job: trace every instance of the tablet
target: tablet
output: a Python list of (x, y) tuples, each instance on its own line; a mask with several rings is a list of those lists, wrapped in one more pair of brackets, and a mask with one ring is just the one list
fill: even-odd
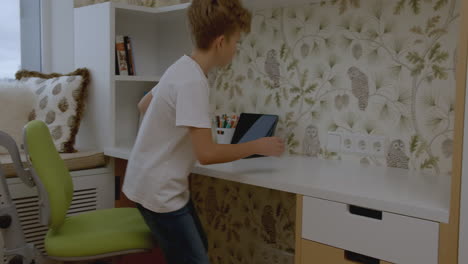
[[(231, 144), (245, 143), (251, 141), (264, 137), (269, 137), (273, 136), (278, 122), (278, 116), (274, 115), (260, 114), (246, 113), (242, 113), (240, 116), (239, 121), (237, 125), (232, 139)], [(248, 158), (257, 157), (261, 157), (261, 155), (253, 155)]]

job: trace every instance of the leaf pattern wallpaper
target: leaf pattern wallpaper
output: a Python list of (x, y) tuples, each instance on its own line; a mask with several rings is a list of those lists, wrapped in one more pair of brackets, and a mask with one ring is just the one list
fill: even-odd
[[(237, 56), (232, 64), (211, 74), (212, 91), (210, 100), (215, 114), (250, 112), (277, 114), (280, 118), (277, 135), (285, 139), (289, 155), (303, 155), (325, 159), (346, 159), (365, 164), (427, 171), (448, 178), (451, 172), (453, 144), (456, 50), (459, 22), (459, 0), (311, 0), (310, 4), (291, 7), (261, 10), (254, 13), (251, 34), (244, 36), (239, 46)], [(288, 193), (197, 175), (191, 175), (192, 196), (209, 240), (209, 253), (212, 264), (262, 263), (294, 263), (295, 195)], [(335, 131), (386, 136), (385, 157), (355, 155), (331, 152), (326, 148), (328, 131)], [(118, 0), (132, 4), (154, 6), (154, 1), (132, 0)], [(103, 0), (75, 0), (76, 7), (99, 2)]]
[(287, 193), (274, 190), (197, 175), (192, 175), (191, 180), (192, 198), (207, 235), (209, 243), (209, 255), (212, 264), (232, 264), (237, 263), (254, 264), (285, 264), (294, 262), (295, 224), (295, 194)]
[[(454, 0), (400, 0), (396, 1), (370, 0), (332, 0), (313, 3), (304, 6), (257, 11), (254, 15), (251, 34), (244, 37), (238, 49), (238, 55), (231, 65), (214, 73), (212, 99), (216, 113), (255, 112), (277, 114), (281, 118), (277, 134), (286, 140), (289, 154), (304, 155), (329, 159), (350, 159), (360, 163), (428, 171), (443, 176), (450, 175), (453, 143), (456, 47), (458, 32), (458, 2)], [(327, 151), (327, 135), (328, 131), (333, 131), (386, 136), (385, 157), (354, 155)]]
[[(286, 140), (288, 154), (331, 159), (346, 159), (365, 164), (427, 171), (447, 178), (451, 175), (453, 141), (456, 51), (459, 21), (458, 0), (419, 0), (333, 0), (320, 1), (301, 6), (257, 11), (254, 15), (251, 34), (244, 36), (239, 46), (236, 59), (227, 67), (216, 71), (210, 77), (212, 85), (211, 100), (215, 114), (250, 112), (277, 114), (280, 118), (277, 135)], [(281, 229), (289, 223), (273, 212), (276, 204), (295, 204), (294, 195), (199, 176), (195, 176), (193, 188), (197, 206), (203, 217), (210, 219), (224, 218), (223, 204), (230, 204), (228, 218), (235, 222), (246, 215), (249, 223), (256, 222), (256, 227), (239, 225), (241, 243), (225, 242), (229, 232), (204, 221), (210, 239), (215, 239), (215, 245), (209, 246), (212, 263), (293, 263), (293, 258), (287, 258), (294, 246), (293, 239), (279, 235), (293, 235), (295, 231)], [(327, 151), (327, 135), (329, 131), (335, 131), (386, 136), (385, 157), (354, 155)], [(243, 212), (243, 202), (232, 203), (228, 195), (223, 195), (226, 187), (231, 192), (239, 188), (237, 199), (244, 201), (250, 199), (264, 201), (263, 205), (255, 207), (252, 214)], [(287, 214), (295, 215), (291, 205)], [(209, 207), (206, 201), (216, 201)]]

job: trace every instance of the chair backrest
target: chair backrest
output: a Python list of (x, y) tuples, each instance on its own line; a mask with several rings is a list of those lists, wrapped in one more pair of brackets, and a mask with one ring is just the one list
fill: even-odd
[(24, 146), (32, 168), (32, 173), (39, 178), (48, 196), (49, 207), (48, 209), (49, 213), (48, 224), (50, 229), (56, 229), (60, 227), (64, 221), (72, 200), (73, 194), (73, 183), (69, 172), (64, 162), (59, 155), (53, 142), (48, 127), (41, 121), (36, 120), (28, 123), (24, 128)]

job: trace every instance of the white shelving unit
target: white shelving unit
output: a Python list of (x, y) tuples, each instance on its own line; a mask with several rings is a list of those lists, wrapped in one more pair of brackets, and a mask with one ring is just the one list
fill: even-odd
[[(93, 147), (104, 151), (107, 156), (127, 159), (135, 140), (138, 128), (139, 116), (137, 105), (141, 98), (155, 86), (166, 69), (183, 54), (189, 54), (192, 48), (191, 39), (187, 26), (186, 11), (189, 3), (159, 8), (153, 8), (117, 3), (108, 2), (75, 9), (75, 66), (90, 68), (92, 80), (89, 89), (88, 103), (77, 142), (80, 147)], [(115, 35), (131, 36), (136, 76), (115, 75)]]
[[(99, 4), (87, 6), (75, 9), (75, 67), (87, 67), (91, 71), (92, 81), (90, 87), (87, 107), (77, 140), (77, 146), (82, 147), (93, 147), (104, 151), (106, 155), (127, 159), (136, 138), (139, 115), (137, 108), (137, 104), (142, 97), (155, 86), (166, 69), (182, 55), (191, 53), (192, 43), (187, 24), (186, 11), (190, 4), (186, 3), (159, 8), (154, 8), (118, 3), (107, 2)], [(136, 76), (125, 76), (115, 75), (115, 35), (131, 36)], [(294, 5), (317, 2), (313, 0), (244, 0), (245, 6), (252, 10)]]

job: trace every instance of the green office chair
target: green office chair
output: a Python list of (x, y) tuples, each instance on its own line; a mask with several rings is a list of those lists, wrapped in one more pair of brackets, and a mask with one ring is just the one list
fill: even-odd
[[(40, 213), (40, 222), (49, 227), (44, 243), (49, 259), (61, 261), (83, 261), (151, 250), (154, 246), (150, 231), (136, 208), (119, 208), (99, 210), (68, 217), (66, 215), (71, 203), (73, 194), (73, 183), (68, 170), (57, 152), (51, 137), (48, 127), (41, 121), (32, 121), (24, 127), (24, 148), (31, 167), (28, 171), (34, 183), (37, 187), (39, 195)], [(35, 263), (41, 263), (38, 258)]]

